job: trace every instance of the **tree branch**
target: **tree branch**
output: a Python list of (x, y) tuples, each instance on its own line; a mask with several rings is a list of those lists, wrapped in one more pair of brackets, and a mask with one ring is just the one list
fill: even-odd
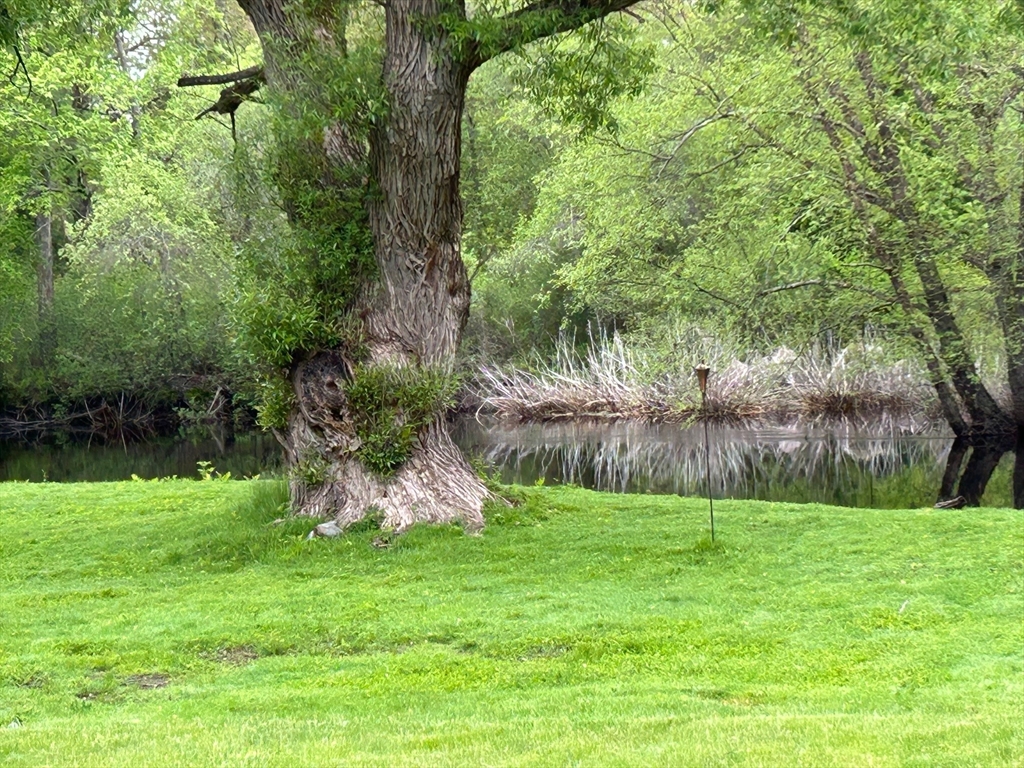
[(658, 174), (657, 178), (659, 178), (664, 170), (672, 161), (687, 142), (702, 129), (720, 120), (732, 117), (736, 114), (731, 111), (725, 111), (702, 118), (695, 123), (682, 133), (676, 140), (676, 145), (669, 156), (663, 160), (663, 164)]
[(234, 135), (234, 113), (243, 101), (252, 100), (253, 95), (265, 82), (263, 66), (255, 66), (241, 71), (222, 75), (216, 75), (185, 77), (179, 78), (178, 87), (187, 87), (199, 85), (210, 85), (230, 82), (234, 84), (222, 89), (218, 100), (197, 115), (195, 119), (199, 119), (211, 113), (226, 114), (230, 115), (232, 120), (232, 129)]
[(15, 68), (9, 78), (9, 82), (14, 86), (19, 68), (22, 70), (28, 85), (28, 94), (32, 96), (32, 82), (28, 71), (20, 50), (16, 44), (13, 48), (16, 58)]
[(829, 284), (820, 279), (810, 279), (773, 287), (759, 292), (758, 296), (765, 296), (776, 293), (811, 286), (828, 286)]
[(187, 87), (207, 85), (217, 85), (237, 82), (242, 80), (257, 79), (262, 83), (265, 79), (262, 65), (256, 65), (239, 71), (224, 74), (214, 75), (182, 76), (177, 83), (177, 87)]
[(819, 279), (810, 279), (764, 289), (757, 294), (762, 297), (781, 292), (811, 286), (819, 286), (830, 289), (848, 290), (864, 294), (883, 302), (883, 306), (888, 306), (896, 303), (895, 299), (881, 292), (862, 286), (858, 286), (845, 281), (831, 281)]
[(482, 38), (470, 42), (465, 60), (471, 70), (500, 54), (522, 45), (561, 33), (577, 29), (591, 22), (634, 5), (639, 0), (536, 0), (520, 9), (487, 21), (481, 32), (485, 32)]

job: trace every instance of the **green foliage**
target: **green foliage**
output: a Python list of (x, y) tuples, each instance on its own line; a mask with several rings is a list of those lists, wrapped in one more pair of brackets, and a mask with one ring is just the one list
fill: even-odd
[(450, 373), (437, 369), (377, 365), (358, 367), (344, 388), (348, 409), (360, 441), (357, 455), (365, 466), (382, 477), (390, 477), (411, 456), (415, 441), (421, 431), (435, 420), (451, 405), (458, 383)]
[(33, 276), (28, 264), (19, 256), (31, 248), (32, 228), (28, 217), (6, 216), (0, 219), (0, 372), (3, 365), (10, 362), (17, 346), (18, 338), (24, 331), (24, 318), (32, 313), (28, 305), (32, 293)]
[[(475, 284), (466, 355), (473, 362), (548, 353), (559, 336), (585, 341), (587, 327), (619, 330), (672, 356), (674, 328), (698, 326), (747, 348), (841, 346), (866, 335), (883, 342), (891, 355), (921, 354), (906, 329), (927, 326), (920, 309), (925, 292), (911, 261), (921, 251), (937, 264), (973, 357), (988, 380), (1005, 380), (1005, 358), (1021, 345), (997, 327), (994, 264), (1012, 257), (1019, 220), (1020, 5), (1007, 0), (975, 7), (959, 2), (715, 2), (641, 9), (647, 24), (621, 14), (531, 45), (522, 42), (598, 15), (590, 5), (572, 20), (562, 10), (500, 18), (520, 5), (504, 1), (475, 9), (469, 20), (449, 11), (430, 21), (457, 53), (513, 53), (475, 71), (469, 87), (463, 136), (464, 256)], [(130, 391), (156, 402), (179, 399), (192, 377), (226, 385), (259, 408), (263, 425), (284, 426), (293, 403), (287, 375), (296, 360), (320, 349), (341, 348), (358, 361), (363, 343), (353, 306), (377, 275), (366, 211), (376, 194), (369, 163), (331, 162), (323, 146), (364, 148), (390, 111), (383, 71), (385, 12), (378, 3), (307, 0), (289, 6), (312, 22), (285, 53), (265, 41), (288, 70), (289, 88), (266, 88), (236, 113), (237, 144), (214, 119), (191, 120), (221, 88), (170, 88), (180, 74), (231, 70), (260, 61), (261, 51), (241, 8), (213, 0), (4, 1), (0, 3), (0, 63), (11, 76), (0, 83), (0, 273), (0, 401), (52, 401)], [(851, 207), (836, 150), (821, 130), (820, 114), (843, 118), (838, 147), (853, 158), (857, 179), (886, 198), (885, 179), (859, 158), (858, 121), (873, 141), (891, 124), (918, 226), (915, 232), (883, 205), (871, 205), (863, 218)], [(36, 216), (53, 223), (56, 279), (52, 317), (36, 297)], [(891, 277), (871, 252), (870, 231), (894, 245), (904, 263), (894, 274), (909, 287), (910, 308), (895, 302)], [(398, 462), (407, 438), (369, 428), (368, 450), (383, 468)], [(883, 98), (879, 115), (857, 68), (858, 56), (871, 60)], [(979, 116), (1004, 102), (1006, 107), (988, 132)]]
[(384, 54), (384, 13), (379, 5), (358, 0), (342, 0), (342, 2), (306, 2), (304, 12), (321, 24), (334, 26), (333, 34), (344, 40), (344, 53), (323, 44), (316, 31), (298, 47), (291, 47), (287, 54), (289, 70), (292, 74), (292, 88), (289, 93), (274, 93), (287, 120), (275, 127), (277, 135), (291, 138), (316, 136), (332, 125), (344, 125), (350, 141), (366, 143), (371, 127), (382, 122), (388, 113), (387, 94), (381, 79)]
[(254, 401), (257, 412), (259, 425), (266, 429), (276, 428), (280, 429), (285, 427), (295, 402), (294, 393), (288, 380), (282, 376), (270, 375), (259, 377), (255, 384), (257, 391)]
[(485, 275), (488, 262), (512, 246), (518, 228), (532, 213), (543, 174), (551, 165), (565, 142), (566, 131), (527, 98), (504, 67), (497, 63), (483, 66), (472, 78), (467, 93), (466, 116), (463, 125), (462, 193), (466, 208), (461, 253), (472, 271)]
[(466, 209), (462, 253), (474, 278), (472, 310), (463, 347), (464, 357), (472, 362), (502, 360), (550, 349), (561, 333), (577, 331), (581, 337), (592, 314), (586, 306), (579, 309), (568, 306), (570, 297), (554, 278), (556, 268), (579, 255), (569, 240), (559, 237), (528, 239), (522, 234), (535, 214), (538, 194), (542, 191), (556, 161), (577, 131), (572, 126), (564, 126), (536, 104), (519, 83), (512, 67), (499, 61), (484, 66), (472, 79), (467, 97), (467, 118), (464, 124), (463, 192)]
[[(215, 479), (221, 481), (227, 481), (231, 480), (232, 474), (230, 471), (226, 472), (219, 472), (211, 461), (207, 460), (202, 460), (197, 462), (197, 470), (201, 481), (210, 481)], [(133, 474), (133, 480), (137, 479)]]
[[(218, 175), (230, 149), (230, 135), (215, 123), (192, 120), (197, 110), (193, 94), (172, 89), (182, 72), (222, 68), (246, 54), (247, 37), (240, 25), (242, 13), (206, 0), (146, 0), (136, 3), (35, 4), (35, 12), (19, 14), (18, 42), (28, 72), (0, 83), (0, 130), (13, 139), (0, 150), (0, 276), (0, 314), (0, 398), (16, 401), (63, 401), (129, 392), (153, 406), (177, 400), (192, 379), (231, 387), (230, 332), (226, 324), (223, 297), (233, 281), (232, 213)], [(41, 251), (31, 235), (41, 214), (51, 220), (55, 266), (54, 303), (46, 318), (37, 308), (35, 270)], [(16, 56), (8, 49), (0, 55), (5, 71), (13, 70)]]
[[(691, 8), (658, 14), (660, 23), (639, 26), (633, 34), (653, 48), (653, 67), (641, 92), (610, 98), (600, 106), (609, 118), (597, 120), (584, 109), (557, 109), (558, 84), (545, 96), (537, 88), (504, 90), (500, 110), (514, 122), (502, 130), (532, 130), (552, 146), (540, 167), (524, 164), (520, 180), (532, 193), (499, 232), (512, 232), (476, 280), (470, 335), (473, 351), (528, 359), (558, 332), (594, 321), (671, 352), (675, 326), (696, 326), (755, 352), (782, 344), (799, 349), (841, 346), (867, 336), (901, 357), (923, 354), (907, 332), (911, 326), (930, 328), (920, 310), (925, 292), (913, 263), (916, 253), (937, 264), (968, 345), (988, 382), (1003, 380), (1008, 341), (995, 321), (997, 280), (986, 273), (998, 260), (1010, 261), (1018, 219), (1020, 134), (1016, 106), (1020, 101), (1015, 70), (1024, 44), (1019, 30), (1006, 27), (1007, 3), (976, 9), (960, 3), (823, 3), (751, 4), (724, 2), (710, 15)], [(893, 215), (885, 175), (874, 172), (859, 154), (865, 140), (876, 141), (886, 120), (893, 128), (917, 229)], [(871, 231), (891, 245), (902, 261), (897, 274), (912, 294), (909, 311), (897, 302), (889, 274), (872, 249)], [(850, 202), (839, 152), (853, 158), (854, 176), (875, 194), (863, 219)], [(857, 61), (872, 63), (882, 101), (873, 103)], [(818, 119), (823, 109), (839, 122), (839, 150), (832, 146)], [(544, 97), (550, 123), (539, 126), (521, 105)], [(467, 222), (490, 204), (486, 196), (469, 194)], [(575, 128), (584, 135), (576, 142), (559, 139)], [(516, 167), (498, 151), (496, 168)], [(857, 123), (867, 127), (864, 140), (853, 133)], [(983, 114), (996, 115), (987, 134)], [(920, 99), (931, 99), (930, 114)]]
[(287, 376), (293, 361), (307, 352), (344, 346), (352, 358), (358, 359), (359, 343), (350, 310), (363, 285), (374, 273), (372, 246), (364, 208), (359, 200), (340, 201), (335, 195), (313, 189), (295, 195), (295, 203), (308, 208), (305, 228), (287, 228), (284, 222), (254, 238), (241, 251), (237, 285), (230, 311), (238, 345), (236, 352), (254, 377), (253, 396), (263, 426), (284, 427), (293, 399)]
[(609, 108), (615, 99), (636, 97), (642, 92), (655, 67), (655, 47), (643, 37), (636, 24), (629, 20), (603, 19), (570, 35), (547, 39), (519, 51), (519, 60), (511, 65), (510, 72), (530, 98), (566, 124), (577, 128), (582, 135), (592, 134), (602, 129), (614, 132), (617, 126), (615, 115)]
[[(264, 426), (284, 426), (292, 398), (284, 382), (294, 361), (305, 353), (344, 347), (352, 359), (358, 358), (359, 335), (351, 312), (354, 302), (377, 273), (366, 203), (371, 193), (368, 169), (360, 164), (334, 163), (320, 148), (334, 140), (364, 146), (370, 126), (386, 113), (379, 77), (381, 48), (371, 9), (352, 7), (336, 20), (350, 36), (346, 56), (328, 55), (314, 40), (296, 56), (288, 55), (294, 91), (278, 90), (268, 95), (269, 121), (244, 137), (242, 147), (236, 151), (233, 170), (236, 201), (246, 212), (246, 238), (239, 252), (239, 271), (231, 314), (243, 365), (256, 373), (252, 394)], [(271, 205), (282, 207), (285, 215), (266, 215)], [(319, 13), (314, 3), (305, 12)]]
[(290, 475), (294, 478), (300, 480), (306, 487), (315, 487), (323, 484), (327, 476), (327, 472), (330, 466), (328, 460), (316, 450), (311, 449), (300, 455), (296, 465), (290, 468)]

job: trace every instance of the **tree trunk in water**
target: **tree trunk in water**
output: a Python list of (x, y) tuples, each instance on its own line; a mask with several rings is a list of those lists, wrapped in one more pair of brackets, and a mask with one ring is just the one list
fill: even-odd
[(937, 498), (937, 503), (953, 498), (956, 485), (964, 460), (969, 448), (968, 442), (965, 438), (958, 436), (953, 442), (949, 453)]
[(1005, 451), (1004, 446), (994, 445), (977, 445), (972, 448), (971, 454), (959, 483), (958, 495), (963, 496), (968, 506), (979, 506), (984, 492), (991, 477)]
[(915, 267), (922, 284), (927, 312), (935, 331), (941, 355), (950, 373), (951, 380), (971, 418), (971, 431), (979, 435), (1005, 434), (1012, 429), (1009, 418), (1004, 413), (981, 380), (962, 332), (953, 314), (949, 297), (933, 257), (926, 255), (915, 258)]

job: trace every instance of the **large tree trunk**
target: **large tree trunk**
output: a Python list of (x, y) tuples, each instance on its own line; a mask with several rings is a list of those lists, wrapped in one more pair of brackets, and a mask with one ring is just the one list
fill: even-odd
[(952, 443), (947, 459), (936, 502), (941, 502), (953, 498), (956, 485), (965, 458), (970, 447), (965, 437), (957, 436)]
[[(452, 440), (442, 414), (417, 434), (410, 457), (391, 476), (383, 477), (359, 460), (360, 443), (342, 386), (352, 376), (353, 366), (337, 352), (327, 350), (296, 366), (292, 379), (297, 401), (286, 432), (280, 436), (291, 472), (290, 487), (293, 513), (321, 519), (333, 518), (342, 529), (371, 513), (379, 514), (381, 527), (403, 530), (418, 522), (459, 522), (472, 532), (483, 527), (482, 504), (489, 494)], [(378, 355), (390, 349), (386, 341), (377, 340)], [(403, 355), (380, 360), (390, 364)]]
[[(361, 440), (345, 393), (346, 383), (373, 367), (450, 374), (469, 310), (470, 286), (460, 253), (462, 210), (459, 189), (461, 119), (470, 66), (455, 59), (444, 34), (421, 23), (442, 10), (435, 0), (396, 0), (386, 5), (386, 42), (382, 78), (388, 97), (388, 115), (370, 130), (369, 147), (357, 146), (344, 124), (327, 129), (321, 147), (327, 168), (364, 163), (376, 187), (366, 204), (378, 277), (363, 293), (351, 315), (358, 319), (361, 353), (357, 366), (348, 348), (322, 349), (295, 364), (290, 375), (297, 403), (281, 438), (290, 468), (292, 505), (294, 513), (335, 520), (342, 529), (372, 512), (381, 515), (381, 526), (402, 530), (417, 522), (460, 522), (472, 531), (483, 527), (482, 505), (489, 493), (451, 439), (443, 412), (418, 429), (409, 455), (394, 472), (384, 476), (360, 459)], [(267, 3), (251, 2), (247, 8), (260, 33), (282, 36), (281, 25), (288, 22)], [(288, 87), (287, 63), (267, 57), (268, 83)], [(334, 173), (329, 178), (352, 178), (352, 174)], [(406, 416), (396, 413), (399, 425)]]
[(968, 506), (979, 506), (984, 492), (991, 477), (1005, 451), (1005, 446), (998, 444), (980, 444), (974, 446), (958, 485), (958, 494), (964, 498)]
[[(390, 99), (388, 120), (370, 133), (371, 172), (380, 189), (371, 199), (369, 213), (381, 283), (366, 318), (372, 360), (410, 366), (441, 368), (450, 374), (470, 308), (470, 285), (460, 252), (462, 209), (460, 193), (461, 121), (470, 69), (455, 59), (444, 37), (432, 31), (428, 40), (421, 19), (434, 16), (443, 10), (435, 0), (414, 0), (386, 5), (386, 53), (383, 76)], [(369, 505), (390, 505), (398, 525), (419, 520), (439, 521), (459, 519), (474, 529), (483, 525), (481, 505), (488, 492), (451, 440), (443, 416), (421, 433), (418, 449), (387, 485), (350, 475), (348, 488), (361, 487)]]

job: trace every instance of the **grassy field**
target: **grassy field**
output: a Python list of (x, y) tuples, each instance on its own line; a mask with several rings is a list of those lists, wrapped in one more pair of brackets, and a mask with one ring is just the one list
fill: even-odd
[(106, 484), (0, 484), (0, 764), (7, 766), (700, 766), (1007, 766), (1024, 764), (1024, 516), (1013, 510), (873, 511), (754, 502), (716, 504), (717, 545), (706, 541), (706, 503), (686, 498), (603, 495), (574, 489), (522, 489), (523, 506), (495, 511), (482, 538), (450, 528), (417, 528), (385, 550), (374, 548), (369, 527), (340, 539), (304, 541), (309, 522), (269, 523), (279, 515), (280, 486), (270, 482), (165, 481)]

